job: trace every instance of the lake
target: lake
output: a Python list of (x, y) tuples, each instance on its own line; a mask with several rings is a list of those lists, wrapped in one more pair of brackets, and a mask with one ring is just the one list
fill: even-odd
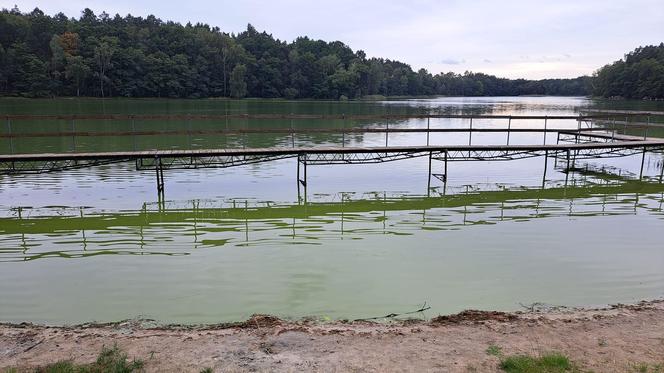
[[(427, 190), (428, 158), (418, 158), (378, 164), (309, 166), (306, 200), (297, 191), (295, 158), (225, 169), (165, 170), (165, 201), (158, 204), (154, 170), (137, 171), (131, 162), (44, 174), (0, 176), (0, 321), (56, 324), (119, 320), (140, 317), (171, 323), (210, 323), (242, 320), (257, 312), (289, 318), (312, 316), (327, 319), (366, 318), (418, 309), (425, 302), (431, 306), (426, 317), (469, 309), (516, 310), (536, 302), (562, 306), (599, 306), (664, 296), (664, 249), (660, 235), (664, 224), (664, 185), (658, 182), (663, 156), (647, 153), (643, 180), (638, 180), (642, 155), (577, 162), (578, 171), (566, 175), (549, 160), (545, 177), (543, 157), (503, 162), (450, 162), (447, 186), (433, 178), (431, 190)], [(262, 114), (425, 114), (574, 115), (585, 109), (664, 110), (663, 102), (598, 101), (576, 97), (514, 97), (468, 98), (445, 97), (365, 102), (246, 100), (0, 99), (0, 114), (170, 114), (187, 115)], [(291, 135), (284, 134), (140, 136), (136, 138), (107, 136), (0, 138), (0, 153), (288, 146), (338, 145), (341, 134)], [(380, 127), (384, 122), (341, 120), (318, 122), (297, 120), (137, 121), (80, 120), (74, 123), (76, 131), (100, 131), (237, 128)], [(11, 123), (12, 133), (69, 131), (72, 122), (31, 120)], [(343, 137), (347, 145), (384, 146), (384, 133), (353, 134)], [(391, 145), (423, 144), (425, 133), (394, 133), (389, 139)], [(468, 135), (455, 133), (432, 133), (431, 144), (464, 144)], [(473, 134), (473, 144), (504, 144), (504, 133)], [(541, 143), (541, 134), (512, 133), (512, 144)], [(431, 128), (467, 126), (462, 119), (431, 119)], [(388, 123), (392, 127), (414, 128), (426, 126), (426, 119), (410, 119)], [(475, 126), (505, 126), (505, 121), (483, 120)], [(576, 123), (551, 121), (548, 126), (575, 128)], [(514, 126), (542, 126), (538, 121), (523, 121)], [(555, 133), (546, 138), (555, 142)]]

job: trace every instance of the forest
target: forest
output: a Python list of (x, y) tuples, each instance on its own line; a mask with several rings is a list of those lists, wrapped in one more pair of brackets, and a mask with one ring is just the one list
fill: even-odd
[[(37, 8), (26, 14), (15, 7), (0, 10), (0, 95), (34, 97), (84, 96), (105, 97), (159, 97), (182, 98), (228, 97), (340, 99), (355, 99), (376, 96), (427, 96), (431, 95), (470, 96), (557, 95), (563, 96), (596, 94), (606, 96), (639, 97), (662, 97), (662, 46), (640, 49), (628, 55), (626, 61), (604, 67), (593, 77), (535, 80), (509, 79), (473, 72), (432, 74), (423, 68), (415, 71), (407, 64), (395, 60), (367, 57), (362, 50), (355, 51), (340, 41), (328, 42), (301, 37), (291, 42), (282, 41), (265, 32), (259, 32), (250, 24), (242, 33), (230, 34), (206, 24), (182, 24), (158, 19), (154, 16), (141, 17), (98, 14), (86, 8), (77, 20), (60, 13), (51, 17)], [(648, 74), (660, 71), (660, 78), (643, 77), (649, 88), (634, 87), (633, 81), (618, 84), (615, 79), (632, 79), (633, 74), (640, 76), (644, 71)]]
[(599, 69), (593, 77), (592, 82), (592, 91), (595, 96), (637, 99), (664, 99), (664, 42), (656, 46), (650, 46), (640, 47), (629, 53), (622, 59)]

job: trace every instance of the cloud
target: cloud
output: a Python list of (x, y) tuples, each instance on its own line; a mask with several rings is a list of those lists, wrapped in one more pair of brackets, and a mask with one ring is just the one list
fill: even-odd
[(214, 0), (189, 0), (185, 8), (181, 3), (159, 0), (117, 0), (110, 2), (103, 0), (14, 0), (21, 10), (28, 11), (38, 6), (50, 15), (62, 11), (69, 16), (79, 17), (82, 8), (89, 7), (99, 14), (104, 9), (110, 14), (144, 16), (152, 13), (163, 20), (204, 22), (228, 32), (241, 32), (249, 22), (260, 30), (265, 30), (282, 40), (291, 40), (304, 35), (329, 41), (340, 40), (356, 50), (361, 49), (369, 56), (400, 60), (411, 65), (414, 69), (425, 68), (434, 73), (451, 71), (461, 73), (467, 70), (499, 74), (503, 76), (528, 78), (567, 77), (589, 74), (605, 64), (621, 58), (627, 52), (641, 45), (658, 44), (664, 40), (664, 7), (661, 0), (558, 0), (554, 2), (547, 0), (473, 0), (414, 0), (407, 2), (392, 0), (279, 0), (249, 0), (230, 2)]
[(445, 58), (439, 61), (440, 64), (449, 65), (457, 65), (467, 62), (465, 61), (467, 60), (463, 59)]

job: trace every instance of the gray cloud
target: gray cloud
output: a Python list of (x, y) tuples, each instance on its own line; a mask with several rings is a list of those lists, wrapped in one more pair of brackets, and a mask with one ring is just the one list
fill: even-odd
[(457, 65), (465, 63), (467, 61), (464, 59), (445, 58), (439, 61), (440, 64), (449, 65)]
[[(416, 69), (423, 67), (434, 73), (440, 72), (473, 70), (509, 77), (541, 78), (550, 77), (572, 77), (590, 73), (607, 63), (620, 58), (627, 52), (640, 45), (657, 44), (664, 40), (664, 7), (661, 0), (504, 0), (499, 2), (492, 0), (415, 0), (408, 2), (385, 0), (279, 0), (245, 0), (241, 1), (191, 0), (186, 3), (157, 0), (14, 0), (4, 6), (11, 7), (15, 2), (24, 12), (38, 6), (50, 15), (61, 11), (70, 16), (78, 17), (83, 8), (88, 7), (99, 13), (104, 10), (111, 14), (154, 15), (164, 20), (204, 22), (228, 32), (241, 32), (249, 22), (261, 30), (266, 30), (282, 40), (292, 40), (301, 35), (328, 40), (341, 40), (354, 49), (363, 49), (369, 56), (401, 60)], [(441, 60), (439, 56), (463, 56), (463, 59), (445, 58)]]

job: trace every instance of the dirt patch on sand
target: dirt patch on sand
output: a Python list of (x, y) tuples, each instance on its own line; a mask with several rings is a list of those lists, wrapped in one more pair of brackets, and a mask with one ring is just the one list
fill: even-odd
[(379, 372), (407, 371), (472, 372), (497, 372), (500, 358), (487, 352), (488, 346), (497, 346), (505, 355), (520, 354), (536, 355), (554, 351), (562, 353), (583, 369), (598, 372), (634, 372), (638, 364), (648, 363), (652, 366), (664, 363), (664, 302), (655, 301), (629, 305), (618, 305), (603, 309), (562, 309), (513, 313), (469, 310), (453, 315), (435, 317), (429, 321), (411, 320), (380, 323), (366, 321), (322, 323), (306, 320), (292, 322), (265, 315), (256, 315), (245, 322), (202, 326), (161, 326), (149, 321), (131, 321), (107, 324), (91, 324), (68, 327), (51, 327), (29, 324), (0, 324), (0, 371), (8, 367), (29, 368), (67, 359), (82, 363), (92, 362), (103, 346), (110, 346), (115, 343), (133, 358), (142, 359), (148, 372), (198, 372), (207, 366), (218, 372), (293, 372), (297, 371), (332, 372), (358, 371)]

